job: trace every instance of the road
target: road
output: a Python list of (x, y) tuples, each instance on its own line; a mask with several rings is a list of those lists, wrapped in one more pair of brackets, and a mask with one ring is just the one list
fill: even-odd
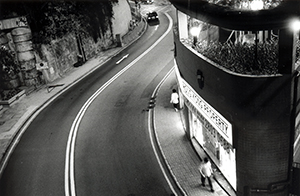
[[(124, 196), (171, 195), (172, 190), (162, 171), (153, 149), (150, 135), (147, 125), (148, 114), (145, 110), (153, 90), (173, 65), (173, 40), (168, 17), (160, 12), (159, 16), (161, 22), (159, 26), (150, 26), (142, 38), (137, 42), (64, 93), (54, 101), (38, 115), (26, 130), (10, 158), (0, 180), (0, 196), (23, 196), (78, 195), (120, 195)], [(120, 71), (127, 66), (131, 66), (125, 71)], [(156, 42), (160, 37), (162, 41)], [(96, 97), (95, 92), (99, 92)]]

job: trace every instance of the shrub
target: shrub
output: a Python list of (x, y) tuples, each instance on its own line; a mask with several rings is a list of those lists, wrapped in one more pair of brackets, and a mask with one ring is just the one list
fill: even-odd
[(198, 43), (196, 48), (198, 52), (210, 59), (216, 63), (232, 71), (237, 73), (254, 75), (273, 74), (278, 74), (278, 46), (277, 42), (273, 41), (267, 41), (269, 42), (259, 43), (257, 45), (243, 44), (240, 43), (234, 44), (231, 42), (219, 43), (221, 42), (209, 42), (208, 44), (202, 43)]
[(15, 57), (14, 53), (6, 48), (5, 46), (1, 46), (0, 49), (0, 81), (12, 79), (16, 78), (18, 73), (20, 72), (20, 69), (16, 60)]

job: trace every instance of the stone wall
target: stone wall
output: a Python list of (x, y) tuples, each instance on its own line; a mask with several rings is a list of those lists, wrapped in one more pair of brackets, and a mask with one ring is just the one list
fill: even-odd
[(44, 76), (44, 80), (52, 81), (62, 76), (73, 68), (73, 66), (78, 60), (77, 56), (78, 52), (78, 47), (76, 39), (74, 35), (68, 35), (61, 39), (51, 41), (51, 44), (45, 45), (35, 46), (36, 52), (35, 56), (36, 64), (38, 65), (42, 63), (46, 66), (42, 68), (37, 68), (42, 72)]
[(37, 44), (31, 42), (32, 34), (28, 26), (15, 29), (12, 37), (14, 40), (10, 42), (14, 44), (12, 48), (9, 44), (10, 43), (6, 33), (1, 33), (0, 38), (0, 45), (4, 45), (13, 49), (14, 51), (17, 46), (16, 55), (19, 61), (22, 72), (21, 83), (17, 85), (26, 86), (35, 86), (45, 82), (51, 82), (63, 76), (77, 65), (82, 65), (82, 60), (88, 60), (92, 58), (100, 52), (112, 46), (115, 41), (115, 34), (125, 35), (128, 31), (130, 22), (132, 19), (129, 2), (126, 0), (119, 0), (119, 2), (113, 6), (114, 15), (112, 19), (112, 29), (108, 29), (106, 32), (103, 32), (101, 37), (95, 42), (92, 37), (84, 36), (77, 37), (73, 34), (67, 35), (60, 39), (52, 40), (50, 44), (37, 45)]

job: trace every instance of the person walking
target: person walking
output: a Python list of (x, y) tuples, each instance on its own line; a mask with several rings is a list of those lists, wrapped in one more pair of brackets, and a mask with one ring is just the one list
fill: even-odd
[(214, 191), (212, 183), (212, 178), (211, 180), (213, 172), (210, 161), (209, 162), (208, 158), (204, 158), (204, 161), (201, 165), (200, 163), (199, 169), (201, 176), (202, 187), (203, 185), (205, 188), (205, 181), (207, 177), (208, 181), (208, 182), (210, 186), (211, 190), (211, 192), (215, 192)]
[(176, 90), (177, 89), (173, 89), (172, 91), (170, 103), (173, 103), (174, 108), (176, 112), (178, 111), (179, 107), (179, 96)]

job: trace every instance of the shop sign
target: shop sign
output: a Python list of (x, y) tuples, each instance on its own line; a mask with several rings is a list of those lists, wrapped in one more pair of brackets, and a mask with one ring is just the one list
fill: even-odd
[(200, 97), (190, 85), (183, 80), (181, 80), (181, 84), (182, 89), (181, 89), (183, 94), (205, 118), (227, 141), (228, 142), (232, 145), (232, 125), (220, 114), (202, 98)]

